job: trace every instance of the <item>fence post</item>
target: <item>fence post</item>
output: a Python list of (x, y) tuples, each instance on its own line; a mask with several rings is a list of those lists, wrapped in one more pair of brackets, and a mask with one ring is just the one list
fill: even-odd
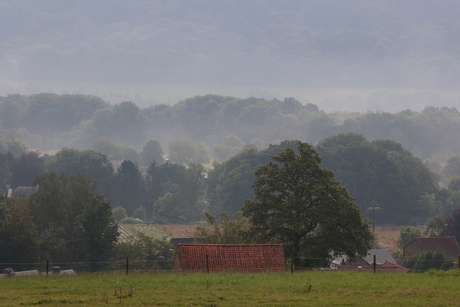
[(376, 256), (374, 253), (373, 258), (373, 270), (375, 274), (376, 272)]
[(293, 256), (291, 253), (290, 262), (290, 268), (292, 274), (294, 270)]
[(458, 256), (458, 263), (457, 263), (459, 270), (460, 268), (460, 256)]
[(49, 261), (47, 258), (46, 263), (46, 276), (48, 276), (49, 270)]
[(129, 269), (129, 257), (127, 257), (126, 260), (126, 275), (128, 275)]
[(209, 272), (209, 256), (210, 255), (206, 254), (206, 270), (208, 274)]

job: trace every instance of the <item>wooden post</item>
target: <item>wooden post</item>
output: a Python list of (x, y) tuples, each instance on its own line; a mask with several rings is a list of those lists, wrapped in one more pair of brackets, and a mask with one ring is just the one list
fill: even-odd
[(458, 258), (458, 263), (457, 263), (459, 270), (460, 268), (460, 255)]
[(126, 275), (128, 275), (129, 269), (129, 257), (127, 257), (126, 260)]
[(375, 274), (376, 272), (376, 256), (374, 253), (373, 258), (373, 270)]
[(293, 256), (291, 253), (290, 262), (290, 268), (292, 274), (294, 271), (294, 267)]
[(46, 263), (46, 276), (48, 276), (49, 270), (49, 261), (47, 258)]
[(209, 272), (209, 256), (210, 255), (206, 254), (206, 270), (208, 274)]

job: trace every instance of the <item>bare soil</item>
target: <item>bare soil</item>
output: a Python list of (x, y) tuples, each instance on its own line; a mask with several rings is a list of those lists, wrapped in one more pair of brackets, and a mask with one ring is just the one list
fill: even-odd
[(382, 248), (388, 249), (389, 251), (393, 251), (397, 249), (398, 249), (397, 244), (398, 243), (396, 243), (400, 233), (400, 226), (390, 225), (381, 225), (375, 227), (375, 235), (380, 246)]

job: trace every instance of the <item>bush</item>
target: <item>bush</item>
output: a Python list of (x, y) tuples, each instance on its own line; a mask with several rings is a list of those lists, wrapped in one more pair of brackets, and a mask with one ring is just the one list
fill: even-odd
[(402, 248), (403, 249), (405, 245), (406, 245), (416, 238), (418, 237), (422, 237), (423, 236), (422, 231), (418, 228), (412, 226), (408, 226), (406, 227), (401, 227), (400, 230), (400, 235), (397, 241), (398, 247)]
[(119, 206), (112, 210), (112, 213), (116, 221), (119, 222), (125, 218), (127, 217), (126, 211), (123, 207)]
[(432, 251), (428, 251), (424, 252), (417, 256), (413, 256), (409, 258), (404, 260), (402, 266), (410, 269), (415, 272), (424, 272), (428, 271), (432, 269), (441, 270), (448, 270), (454, 268), (454, 262), (450, 259), (446, 257), (442, 251), (438, 250), (434, 252)]

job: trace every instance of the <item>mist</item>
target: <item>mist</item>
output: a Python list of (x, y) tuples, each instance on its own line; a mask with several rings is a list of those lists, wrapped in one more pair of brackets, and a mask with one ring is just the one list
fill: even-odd
[(180, 1), (81, 1), (69, 3), (54, 1), (9, 1), (0, 3), (0, 24), (3, 30), (0, 36), (0, 95), (18, 93), (27, 95), (42, 92), (95, 95), (113, 104), (130, 100), (142, 107), (165, 103), (171, 105), (192, 96), (210, 94), (271, 99), (275, 98), (294, 97), (303, 104), (313, 103), (326, 111), (374, 111), (397, 112), (408, 108), (419, 112), (425, 105), (444, 106), (459, 106), (460, 94), (457, 81), (460, 76), (460, 24), (456, 15), (460, 5), (457, 1), (346, 1), (252, 1), (247, 3), (235, 0), (216, 3), (210, 0), (188, 2)]

